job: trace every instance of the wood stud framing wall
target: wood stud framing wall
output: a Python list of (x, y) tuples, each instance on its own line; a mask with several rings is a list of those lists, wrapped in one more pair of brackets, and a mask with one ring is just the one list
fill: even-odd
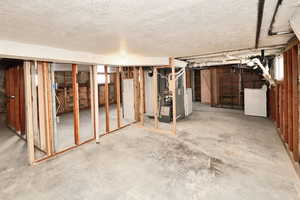
[[(44, 62), (37, 62), (37, 64), (32, 64), (34, 62), (26, 61), (24, 65), (24, 76), (26, 88), (25, 92), (26, 108), (26, 128), (29, 159), (29, 163), (32, 164), (48, 159), (64, 152), (70, 150), (97, 138), (96, 130), (98, 130), (98, 123), (95, 122), (98, 120), (98, 104), (95, 105), (98, 100), (98, 89), (96, 89), (97, 73), (96, 66), (91, 66), (90, 69), (91, 85), (92, 89), (91, 94), (91, 101), (93, 102), (92, 109), (92, 122), (93, 138), (86, 141), (80, 141), (79, 117), (78, 86), (77, 77), (78, 67), (76, 64), (72, 64), (72, 70), (74, 105), (74, 128), (75, 126), (74, 134), (75, 146), (63, 150), (58, 152), (54, 150), (54, 129), (53, 125), (54, 123), (52, 107), (53, 103), (52, 84), (51, 80), (55, 77), (52, 76), (50, 63)], [(35, 142), (34, 137), (36, 133), (34, 129), (38, 129), (39, 131), (40, 143), (38, 148), (41, 150), (45, 150), (46, 156), (40, 159), (35, 158), (34, 148)], [(37, 77), (37, 88), (34, 83), (36, 73)], [(34, 101), (37, 101), (38, 107), (34, 106)], [(38, 113), (38, 118), (33, 115), (34, 113)], [(37, 89), (37, 94), (33, 93)]]
[[(128, 68), (122, 67), (115, 67), (115, 82), (116, 88), (115, 93), (116, 97), (117, 123), (117, 128), (113, 130), (110, 129), (109, 123), (110, 119), (109, 110), (109, 99), (108, 74), (112, 73), (107, 71), (109, 66), (105, 66), (105, 104), (105, 109), (106, 125), (99, 120), (99, 110), (98, 87), (97, 79), (98, 77), (97, 66), (90, 66), (91, 111), (93, 138), (86, 141), (80, 141), (79, 113), (78, 96), (78, 84), (77, 80), (78, 66), (72, 63), (72, 82), (74, 101), (74, 135), (75, 145), (61, 151), (57, 152), (54, 147), (54, 135), (55, 129), (54, 124), (55, 116), (52, 105), (54, 103), (52, 82), (54, 72), (51, 71), (51, 64), (47, 62), (41, 62), (25, 61), (24, 70), (25, 95), (26, 127), (29, 163), (32, 164), (46, 160), (91, 141), (95, 140), (99, 143), (100, 135), (98, 132), (100, 126), (105, 126), (106, 134), (110, 133), (125, 127), (131, 124), (121, 124), (121, 92), (122, 78), (128, 78), (133, 79), (134, 85), (134, 102), (135, 122), (140, 121), (142, 126), (144, 122), (145, 105), (144, 98), (145, 93), (144, 82), (144, 71), (143, 67), (132, 67)], [(172, 83), (170, 87), (173, 97), (173, 115), (176, 116), (176, 89), (175, 91), (176, 81), (175, 68), (172, 57), (169, 66), (163, 66), (172, 68)], [(170, 131), (158, 130), (158, 120), (156, 114), (156, 125), (155, 129), (159, 132), (176, 133), (176, 117), (173, 117), (172, 127)], [(35, 158), (35, 145), (40, 150), (45, 152), (45, 156), (39, 159)], [(156, 66), (153, 70), (157, 72)], [(157, 87), (157, 78), (156, 85)]]
[(31, 64), (29, 61), (25, 61), (24, 66), (24, 74), (25, 94), (25, 103), (26, 123), (26, 129), (27, 143), (28, 159), (30, 164), (33, 164), (34, 160), (35, 160), (34, 155), (34, 141), (33, 128), (33, 124), (32, 111), (33, 113), (32, 107), (32, 103), (31, 84)]
[[(141, 93), (140, 104), (140, 110), (141, 122), (141, 126), (148, 130), (160, 133), (165, 133), (176, 134), (176, 120), (177, 122), (176, 113), (176, 74), (174, 62), (174, 58), (170, 57), (169, 60), (169, 65), (165, 66), (156, 66), (152, 67), (153, 69), (153, 76), (152, 81), (153, 79), (152, 86), (153, 90), (152, 94), (153, 94), (152, 98), (153, 104), (154, 126), (155, 127), (150, 128), (144, 126), (144, 92), (145, 91), (144, 86), (144, 77), (140, 79), (140, 89)], [(158, 69), (162, 69), (160, 68), (171, 68), (171, 75), (172, 79), (169, 88), (171, 90), (172, 98), (172, 115), (173, 121), (170, 130), (161, 129), (159, 126), (158, 113)], [(140, 74), (143, 74), (142, 69), (140, 69)]]
[(286, 144), (287, 148), (291, 153), (293, 158), (296, 162), (299, 162), (299, 81), (299, 42), (294, 42), (288, 47), (284, 53), (284, 81), (278, 81), (276, 86), (271, 88), (269, 91), (270, 118), (275, 121), (277, 127), (282, 140)]

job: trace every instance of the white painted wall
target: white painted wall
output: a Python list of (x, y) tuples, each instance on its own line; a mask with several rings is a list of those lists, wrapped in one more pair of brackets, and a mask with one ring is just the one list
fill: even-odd
[(244, 111), (245, 115), (256, 116), (266, 117), (267, 115), (267, 105), (266, 89), (255, 89), (245, 88), (244, 91), (245, 95), (244, 96)]

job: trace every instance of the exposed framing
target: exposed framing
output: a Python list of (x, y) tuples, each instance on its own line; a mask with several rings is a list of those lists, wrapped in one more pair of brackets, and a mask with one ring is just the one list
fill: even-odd
[(110, 105), (109, 98), (109, 93), (108, 76), (108, 66), (106, 65), (104, 66), (105, 76), (105, 89), (104, 93), (105, 97), (105, 112), (106, 124), (105, 128), (106, 126), (106, 133), (110, 132), (110, 114), (109, 103)]
[(25, 103), (26, 123), (26, 128), (27, 142), (28, 160), (30, 164), (33, 164), (34, 160), (35, 160), (34, 155), (34, 143), (33, 126), (32, 107), (32, 102), (31, 83), (31, 64), (29, 61), (25, 61), (24, 64), (24, 74), (25, 94)]
[[(132, 72), (125, 67), (104, 65), (104, 73), (102, 72), (98, 72), (95, 74), (100, 74), (105, 75), (105, 85), (104, 89), (105, 107), (105, 129), (104, 133), (101, 133), (97, 134), (99, 138), (99, 139), (103, 136), (107, 135), (121, 129), (131, 125), (139, 121), (140, 120), (136, 120), (130, 123), (124, 124), (121, 123), (121, 81), (126, 78), (134, 78), (134, 76)], [(116, 106), (117, 112), (117, 128), (113, 129), (110, 128), (110, 111), (109, 92), (108, 75), (114, 75), (116, 76), (115, 83)], [(116, 72), (109, 72), (110, 67), (116, 68)], [(140, 113), (139, 112), (139, 108), (134, 107), (134, 112)], [(101, 127), (102, 122), (98, 119), (97, 121), (100, 125)], [(132, 89), (136, 88), (136, 85), (134, 80), (134, 88)], [(139, 99), (135, 97), (134, 97), (134, 99)], [(99, 85), (96, 82), (97, 86)], [(134, 94), (136, 95), (136, 91)], [(97, 106), (99, 106), (98, 103)], [(138, 81), (138, 76), (137, 79)]]
[[(72, 64), (72, 76), (73, 80), (72, 84), (74, 89), (73, 88), (74, 102), (74, 112), (78, 112), (76, 119), (75, 119), (78, 123), (77, 134), (74, 129), (74, 139), (78, 141), (74, 146), (70, 147), (58, 152), (54, 152), (53, 145), (53, 124), (52, 97), (53, 99), (51, 88), (52, 90), (51, 75), (50, 68), (50, 64), (46, 62), (37, 62), (38, 88), (38, 97), (39, 105), (38, 109), (39, 117), (40, 136), (44, 135), (44, 140), (40, 140), (45, 142), (45, 146), (47, 154), (46, 156), (40, 159), (35, 159), (34, 150), (34, 128), (33, 124), (34, 119), (32, 114), (33, 112), (33, 104), (32, 83), (31, 83), (33, 75), (31, 73), (32, 67), (31, 62), (27, 61), (24, 64), (24, 76), (26, 87), (26, 94), (25, 98), (27, 107), (26, 110), (26, 128), (27, 137), (29, 160), (29, 164), (35, 164), (47, 160), (84, 144), (92, 141), (96, 139), (97, 135), (98, 123), (95, 122), (98, 118), (98, 103), (96, 107), (95, 104), (98, 100), (97, 91), (95, 87), (97, 84), (97, 75), (96, 66), (90, 67), (90, 84), (92, 90), (90, 94), (92, 103), (91, 107), (92, 111), (92, 116), (93, 138), (87, 140), (82, 142), (79, 141), (79, 104), (75, 105), (76, 95), (78, 100), (78, 87), (77, 78), (78, 68), (76, 64)], [(76, 126), (74, 123), (74, 128)]]
[[(169, 60), (169, 65), (163, 66), (154, 66), (153, 69), (153, 83), (152, 81), (153, 89), (153, 95), (152, 99), (153, 103), (154, 126), (155, 127), (145, 127), (144, 125), (144, 121), (142, 121), (141, 125), (144, 129), (155, 132), (162, 133), (172, 134), (176, 135), (176, 123), (177, 119), (176, 108), (176, 75), (174, 62), (174, 58), (170, 57)], [(170, 130), (167, 130), (159, 128), (158, 113), (158, 101), (157, 103), (158, 97), (158, 90), (157, 92), (158, 84), (158, 74), (157, 69), (161, 69), (164, 68), (171, 68), (172, 72), (171, 73), (172, 79), (170, 84), (170, 88), (172, 95), (172, 115), (173, 121)], [(144, 109), (143, 111), (144, 105), (144, 101), (140, 99), (140, 103), (143, 104), (143, 105), (140, 105), (140, 116), (143, 116), (144, 119)], [(144, 85), (142, 82), (142, 86), (140, 89), (141, 91), (143, 90), (144, 92)], [(185, 82), (185, 77), (184, 80)]]
[(142, 126), (144, 126), (144, 115), (145, 109), (144, 111), (145, 106), (144, 95), (145, 88), (144, 87), (144, 71), (142, 67), (139, 67), (139, 71), (140, 83), (140, 104), (139, 102), (140, 108), (139, 107), (140, 115), (140, 121)]
[(78, 72), (78, 67), (76, 64), (72, 64), (72, 76), (73, 94), (73, 99), (74, 97), (73, 106), (74, 124), (74, 137), (75, 145), (79, 145), (80, 143), (80, 138), (79, 133), (80, 135), (79, 118), (79, 101), (78, 86), (78, 82), (77, 78)]
[[(177, 118), (176, 107), (176, 78), (175, 69), (174, 60), (171, 56), (171, 58), (169, 58), (169, 64), (172, 69), (172, 95), (173, 111), (173, 124), (172, 128), (173, 134), (176, 134), (176, 122)], [(185, 82), (185, 79), (184, 80)]]
[[(74, 137), (75, 145), (58, 152), (54, 152), (54, 121), (52, 103), (53, 105), (52, 82), (50, 63), (46, 62), (35, 62), (34, 66), (29, 60), (24, 63), (24, 73), (26, 109), (26, 127), (29, 161), (30, 164), (38, 163), (46, 160), (90, 142), (96, 139), (96, 142), (99, 142), (101, 136), (111, 133), (137, 122), (140, 121), (142, 126), (144, 125), (145, 102), (144, 97), (145, 90), (144, 85), (144, 72), (143, 67), (132, 67), (133, 71), (128, 70), (124, 70), (120, 67), (116, 67), (116, 80), (115, 78), (116, 90), (117, 118), (117, 128), (113, 130), (110, 129), (109, 124), (109, 98), (108, 75), (108, 65), (105, 66), (105, 101), (106, 130), (105, 134), (101, 135), (98, 133), (99, 125), (99, 107), (97, 75), (99, 74), (97, 71), (97, 65), (90, 66), (90, 73), (91, 101), (93, 138), (82, 142), (80, 140), (79, 113), (78, 75), (78, 68), (77, 64), (72, 64), (72, 84), (74, 100), (74, 105), (73, 109), (74, 115)], [(124, 125), (121, 122), (121, 81), (125, 73), (134, 79), (134, 103), (135, 121)], [(157, 127), (153, 129), (151, 128), (148, 130), (164, 133), (176, 133), (176, 76), (174, 62), (173, 58), (170, 58), (170, 65), (166, 66), (159, 66), (153, 68), (156, 73), (156, 82), (154, 81), (156, 88), (156, 100), (157, 98), (157, 68), (172, 68), (172, 79), (170, 85), (173, 97), (173, 121), (171, 130), (158, 129), (157, 105), (156, 108), (156, 119)], [(35, 159), (34, 146), (34, 131), (35, 127), (39, 127), (39, 134), (40, 146), (42, 150), (45, 149), (47, 155), (40, 159)], [(38, 89), (37, 94), (34, 94), (33, 74), (31, 73), (37, 74)], [(36, 99), (37, 108), (35, 112), (39, 115), (38, 117), (33, 115), (34, 104), (33, 99)]]
[(118, 66), (116, 74), (116, 90), (117, 106), (117, 127), (120, 128), (121, 126), (121, 122), (120, 118), (121, 118), (120, 114), (121, 106), (121, 91), (120, 76), (120, 70)]
[(297, 163), (299, 162), (299, 84), (298, 80), (299, 74), (299, 42), (293, 42), (292, 45), (288, 45), (288, 47), (284, 53), (284, 80), (280, 82), (277, 82), (276, 88), (272, 88), (271, 93), (273, 97), (271, 103), (276, 105), (271, 105), (271, 119), (275, 120), (278, 131), (281, 138), (286, 147), (286, 148), (293, 160)]

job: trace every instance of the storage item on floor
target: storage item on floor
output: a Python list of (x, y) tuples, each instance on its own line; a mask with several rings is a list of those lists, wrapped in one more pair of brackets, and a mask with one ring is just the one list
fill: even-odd
[(267, 111), (266, 94), (267, 90), (265, 86), (264, 85), (262, 89), (253, 89), (245, 88), (244, 91), (244, 102), (245, 106), (244, 111), (245, 115), (257, 116), (266, 117), (267, 115)]

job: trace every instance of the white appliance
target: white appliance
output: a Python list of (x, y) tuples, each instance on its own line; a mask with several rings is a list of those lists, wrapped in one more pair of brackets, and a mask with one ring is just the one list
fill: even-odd
[(266, 93), (267, 91), (266, 86), (262, 86), (264, 87), (260, 89), (255, 89), (245, 88), (244, 91), (244, 111), (245, 115), (267, 117), (267, 98)]

